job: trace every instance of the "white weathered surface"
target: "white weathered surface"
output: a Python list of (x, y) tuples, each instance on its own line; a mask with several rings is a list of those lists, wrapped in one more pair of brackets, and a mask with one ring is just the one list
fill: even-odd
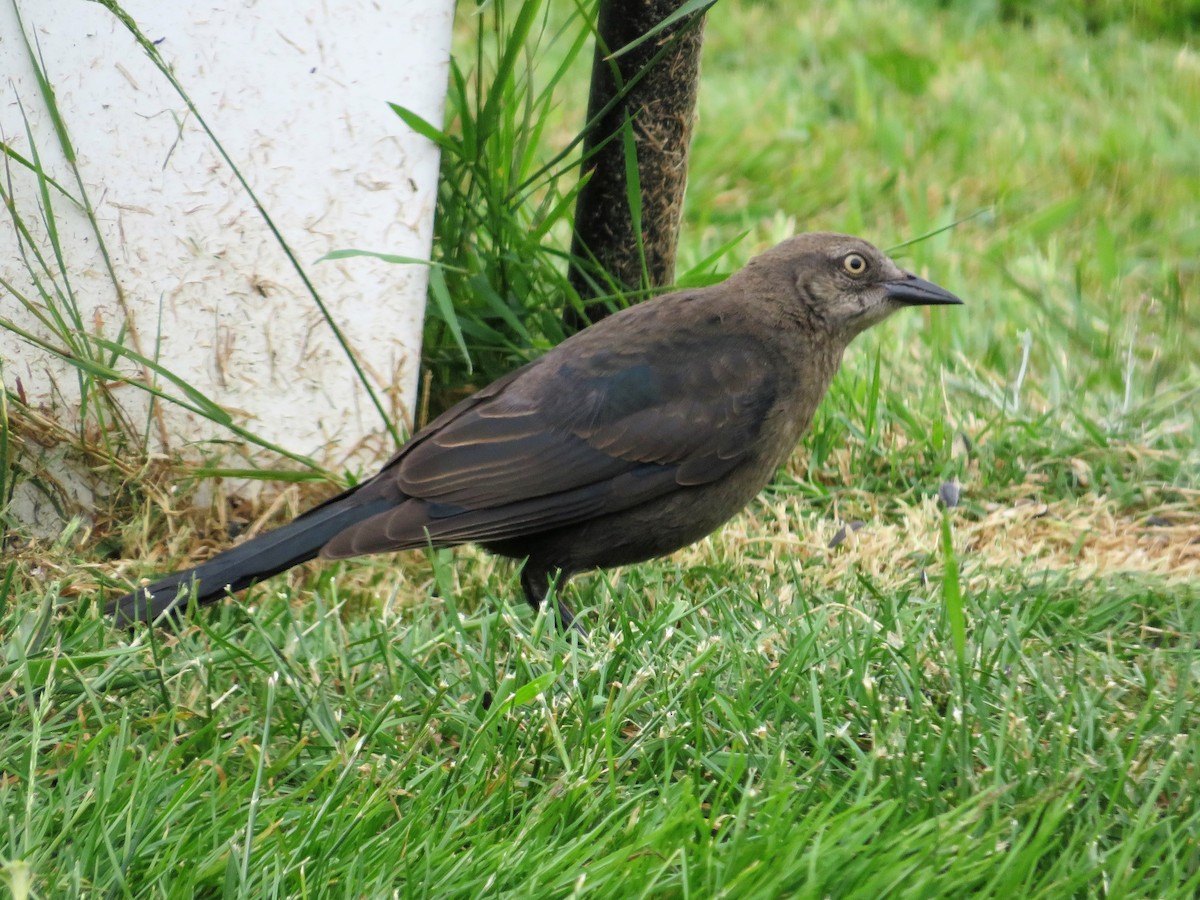
[[(353, 465), (387, 452), (380, 421), (343, 353), (265, 223), (180, 98), (123, 26), (100, 5), (84, 0), (17, 0), (26, 33), (36, 43), (78, 154), (80, 168), (124, 294), (118, 298), (84, 217), (59, 198), (55, 208), (81, 313), (88, 327), (113, 340), (127, 321), (132, 331), (124, 341), (164, 364), (236, 414), (240, 423), (270, 440), (333, 466)], [(440, 123), (447, 79), (453, 0), (408, 0), (400, 5), (348, 0), (332, 4), (292, 0), (220, 0), (203, 4), (128, 0), (122, 5), (157, 47), (250, 184), (326, 301), (394, 418), (405, 424), (414, 398), (427, 273), (423, 266), (395, 266), (363, 258), (315, 264), (329, 250), (354, 247), (428, 258), (438, 162), (436, 147), (408, 130), (386, 105), (392, 100)], [(77, 193), (37, 88), (10, 0), (0, 5), (0, 128), (8, 145), (29, 156), (26, 119), (48, 172)], [(79, 399), (72, 369), (0, 330), (5, 380), (67, 424)], [(150, 431), (158, 443), (176, 449), (194, 440), (229, 437), (211, 425), (162, 403)], [(18, 258), (10, 222), (0, 223), (0, 276), (29, 292), (32, 281)], [(9, 164), (18, 206), (30, 220), (39, 217), (36, 184), (28, 172)], [(0, 313), (40, 334), (51, 335), (0, 288)], [(121, 390), (135, 421), (145, 421), (146, 398), (127, 386)]]

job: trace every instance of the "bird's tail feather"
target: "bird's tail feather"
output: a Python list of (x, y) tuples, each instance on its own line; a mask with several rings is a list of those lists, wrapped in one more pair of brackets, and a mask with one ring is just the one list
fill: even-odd
[(140, 587), (107, 606), (106, 613), (114, 618), (116, 625), (127, 627), (137, 622), (153, 622), (168, 611), (183, 609), (191, 599), (194, 584), (196, 604), (205, 605), (317, 556), (322, 546), (343, 529), (384, 509), (390, 503), (380, 499), (364, 502), (347, 492), (285, 525), (230, 549), (193, 568), (166, 576), (145, 587)]

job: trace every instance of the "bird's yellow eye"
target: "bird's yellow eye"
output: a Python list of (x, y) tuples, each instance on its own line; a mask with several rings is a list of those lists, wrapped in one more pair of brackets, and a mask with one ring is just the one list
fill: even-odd
[(867, 261), (860, 253), (850, 253), (843, 258), (842, 262), (842, 266), (845, 272), (853, 277), (860, 277), (866, 272), (868, 265)]

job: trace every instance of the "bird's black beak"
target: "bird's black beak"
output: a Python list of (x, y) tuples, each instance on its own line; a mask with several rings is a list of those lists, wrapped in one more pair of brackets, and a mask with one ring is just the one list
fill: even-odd
[(955, 295), (935, 284), (907, 272), (904, 278), (884, 283), (889, 299), (909, 305), (960, 305), (964, 302)]

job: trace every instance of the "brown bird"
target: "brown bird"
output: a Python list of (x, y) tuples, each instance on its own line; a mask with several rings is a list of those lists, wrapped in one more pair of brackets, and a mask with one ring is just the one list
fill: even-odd
[[(282, 526), (187, 570), (138, 588), (108, 607), (119, 624), (148, 621), (194, 600), (204, 605), (314, 557), (337, 559), (371, 553), (475, 543), (499, 555), (525, 560), (520, 581), (529, 604), (538, 609), (551, 587), (582, 571), (645, 561), (677, 550), (709, 534), (751, 501), (789, 456), (812, 419), (852, 338), (904, 306), (962, 303), (955, 295), (902, 269), (872, 245), (853, 236), (813, 232), (788, 239), (718, 285), (662, 295), (605, 318), (451, 408), (412, 437), (378, 474)], [(574, 621), (572, 610), (559, 601), (564, 627)]]

